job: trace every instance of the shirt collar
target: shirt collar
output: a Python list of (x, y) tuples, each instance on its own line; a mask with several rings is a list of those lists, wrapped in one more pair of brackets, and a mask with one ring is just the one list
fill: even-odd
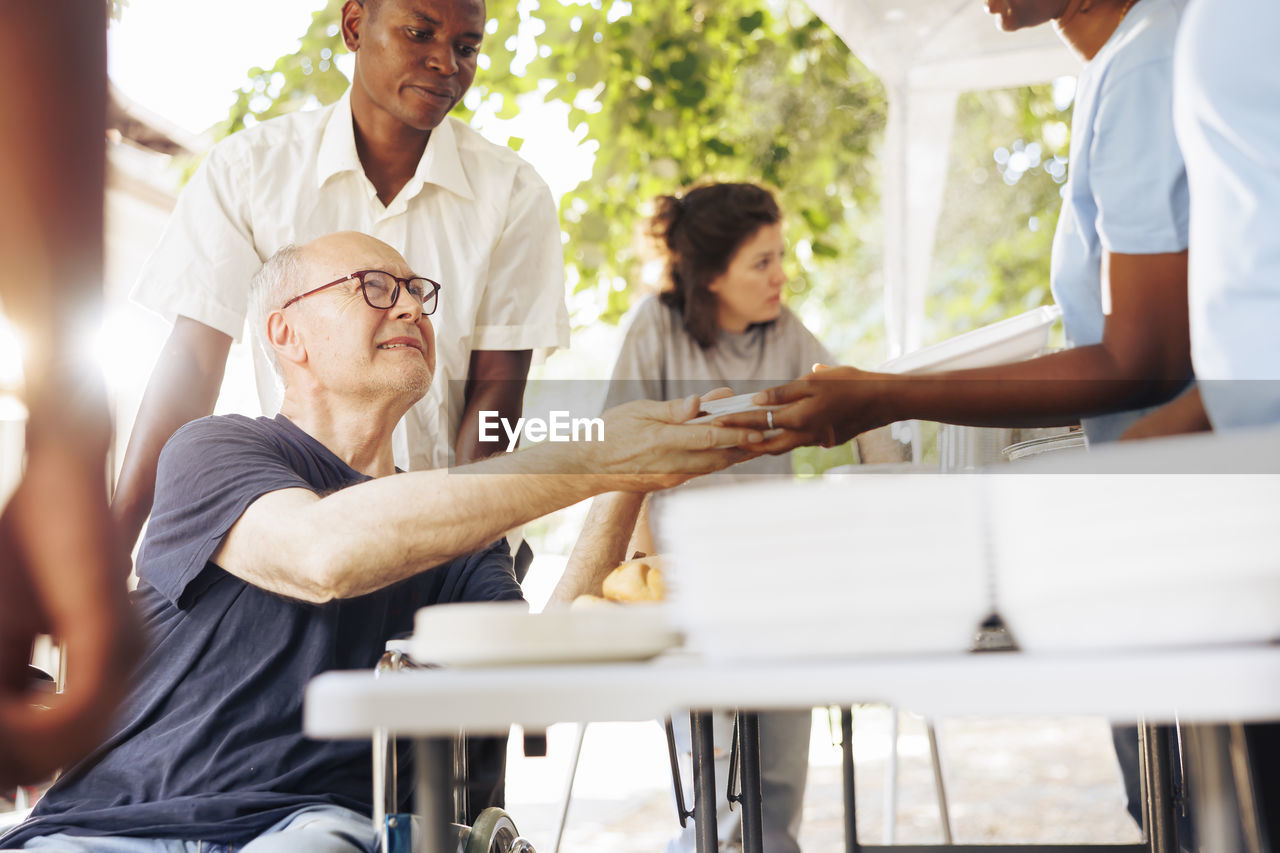
[[(410, 184), (400, 195), (407, 198), (417, 194), (425, 184), (435, 184), (465, 199), (475, 200), (474, 190), (464, 170), (458, 150), (458, 139), (453, 125), (454, 120), (447, 116), (433, 131)], [(349, 171), (363, 174), (354, 139), (354, 127), (350, 103), (350, 86), (334, 106), (325, 124), (317, 157), (317, 182), (320, 187), (331, 177)]]
[(338, 174), (349, 171), (363, 173), (355, 145), (354, 130), (350, 105), (350, 86), (334, 105), (324, 125), (316, 162), (317, 168), (317, 187), (322, 186), (330, 178)]
[(467, 200), (475, 200), (474, 191), (463, 166), (458, 149), (459, 142), (455, 128), (456, 119), (446, 116), (432, 132), (429, 142), (416, 170), (415, 179), (425, 184), (435, 184)]

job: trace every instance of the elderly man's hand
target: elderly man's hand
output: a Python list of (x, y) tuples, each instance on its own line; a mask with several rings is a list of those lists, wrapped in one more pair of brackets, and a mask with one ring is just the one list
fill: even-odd
[(811, 373), (789, 383), (762, 391), (752, 399), (758, 405), (778, 407), (769, 411), (744, 412), (717, 419), (716, 423), (726, 427), (772, 429), (766, 441), (751, 446), (753, 450), (777, 455), (808, 444), (830, 447), (842, 444), (859, 434), (892, 422), (880, 412), (877, 376), (851, 367), (830, 367), (818, 364)]
[[(714, 472), (758, 455), (753, 448), (765, 438), (759, 429), (722, 427), (710, 423), (688, 424), (699, 413), (701, 398), (693, 396), (685, 399), (665, 402), (638, 401), (618, 406), (603, 413), (606, 439), (593, 448), (593, 461), (599, 472), (622, 477), (624, 481), (613, 488), (630, 491), (650, 491), (675, 486), (696, 475)], [(726, 394), (718, 389), (705, 397), (712, 399)]]
[[(92, 749), (109, 730), (115, 706), (128, 688), (128, 674), (139, 647), (139, 635), (126, 594), (127, 552), (116, 544), (106, 504), (102, 456), (68, 442), (52, 442), (30, 447), (26, 475), (0, 518), (0, 786), (39, 781)], [(35, 635), (49, 632), (63, 641), (69, 663), (66, 691), (57, 697), (34, 689), (27, 666)]]

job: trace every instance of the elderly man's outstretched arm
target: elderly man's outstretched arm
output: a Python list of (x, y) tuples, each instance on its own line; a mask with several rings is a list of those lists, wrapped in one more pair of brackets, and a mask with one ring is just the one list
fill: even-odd
[(249, 507), (227, 535), (214, 561), (226, 570), (262, 588), (313, 602), (358, 596), (389, 585), (422, 570), (484, 547), (511, 528), (605, 491), (644, 492), (674, 486), (697, 474), (720, 470), (753, 454), (728, 445), (761, 440), (758, 432), (682, 423), (698, 413), (697, 398), (662, 403), (639, 401), (605, 412), (605, 441), (540, 445), (457, 469), (406, 473), (372, 480), (321, 498), (304, 489), (288, 489), (263, 495)]
[[(639, 401), (604, 412), (603, 428), (572, 442), (549, 442), (453, 469), (397, 473), (390, 438), (399, 419), (428, 391), (434, 371), (436, 331), (429, 318), (447, 291), (416, 275), (395, 249), (365, 234), (342, 232), (282, 251), (268, 260), (250, 287), (254, 319), (264, 331), (286, 391), (280, 415), (360, 474), (372, 479), (323, 495), (303, 487), (271, 486), (250, 501), (222, 537), (212, 561), (228, 572), (260, 588), (313, 603), (360, 596), (486, 547), (513, 527), (605, 491), (644, 492), (673, 486), (694, 475), (715, 471), (756, 454), (749, 445), (764, 438), (757, 430), (684, 423), (697, 415), (700, 400)], [(217, 422), (185, 426), (169, 472), (162, 454), (159, 481), (182, 492), (180, 503), (199, 504), (201, 495), (227, 491), (223, 473), (243, 464), (254, 446), (201, 442), (200, 429), (218, 430)], [(263, 466), (280, 464), (274, 453), (263, 454)]]

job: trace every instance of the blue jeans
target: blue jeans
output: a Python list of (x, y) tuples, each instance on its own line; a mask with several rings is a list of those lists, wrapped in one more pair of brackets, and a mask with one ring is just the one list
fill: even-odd
[(22, 849), (49, 851), (53, 853), (377, 853), (378, 839), (370, 818), (353, 811), (335, 806), (322, 805), (304, 808), (283, 819), (256, 838), (242, 846), (176, 839), (126, 837), (120, 836), (79, 836), (59, 833), (30, 839)]

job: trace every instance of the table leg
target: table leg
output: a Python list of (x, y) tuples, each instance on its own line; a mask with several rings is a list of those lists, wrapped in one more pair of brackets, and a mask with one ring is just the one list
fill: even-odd
[(469, 750), (467, 737), (464, 732), (451, 740), (449, 749), (451, 757), (452, 774), (448, 781), (451, 795), (452, 820), (459, 824), (466, 825), (470, 823), (469, 817), (471, 813), (469, 802), (469, 782), (468, 755)]
[(763, 853), (762, 794), (759, 713), (738, 712), (741, 753), (742, 835), (743, 853)]
[(417, 782), (415, 792), (416, 810), (421, 822), (416, 853), (448, 853), (451, 834), (450, 830), (453, 802), (451, 783), (451, 740), (438, 738), (416, 738), (414, 742), (414, 770)]
[(1170, 727), (1140, 723), (1138, 727), (1140, 742), (1140, 757), (1144, 798), (1144, 821), (1149, 848), (1154, 853), (1177, 853), (1178, 849), (1172, 792), (1172, 770), (1170, 760)]
[(1216, 725), (1190, 725), (1184, 727), (1184, 741), (1191, 778), (1188, 785), (1192, 795), (1193, 813), (1200, 848), (1204, 850), (1241, 851), (1245, 853), (1260, 853), (1266, 849), (1259, 830), (1257, 803), (1247, 756), (1243, 753), (1239, 727)]
[(385, 729), (374, 729), (372, 740), (373, 824), (375, 831), (379, 832), (384, 848), (388, 846), (384, 835), (387, 798), (386, 790), (387, 772), (387, 756), (389, 745), (389, 738)]
[(1256, 788), (1244, 724), (1233, 723), (1227, 726), (1230, 757), (1234, 786), (1237, 792), (1238, 812), (1241, 830), (1247, 842), (1249, 853), (1261, 853), (1269, 848), (1263, 827), (1260, 791)]
[(842, 707), (840, 711), (844, 804), (844, 832), (846, 853), (860, 853), (860, 846), (857, 838), (855, 782), (852, 739), (853, 735), (852, 714), (852, 707)]
[(718, 846), (714, 757), (714, 745), (712, 731), (712, 716), (710, 712), (690, 712), (693, 772), (695, 839), (697, 853), (716, 853)]
[(949, 816), (949, 810), (941, 764), (940, 752), (934, 724), (932, 719), (925, 719), (926, 731), (929, 747), (943, 841), (944, 845), (954, 845)]

